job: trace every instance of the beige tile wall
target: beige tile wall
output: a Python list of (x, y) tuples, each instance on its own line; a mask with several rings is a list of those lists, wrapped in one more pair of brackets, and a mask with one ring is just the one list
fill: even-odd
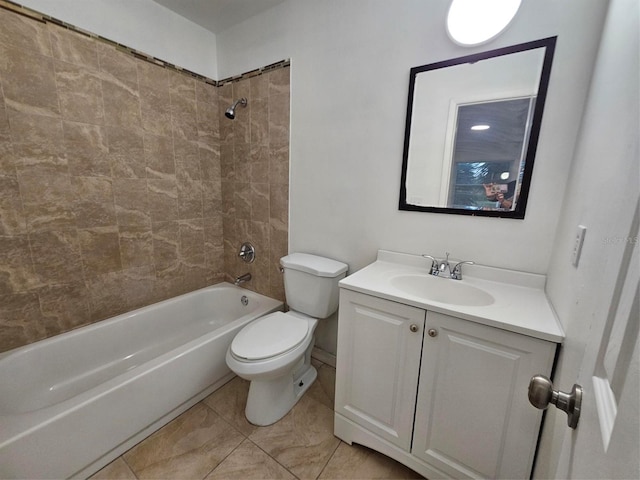
[[(283, 298), (276, 260), (287, 251), (287, 221), (289, 68), (278, 70), (219, 88), (188, 75), (135, 58), (106, 43), (50, 23), (40, 22), (0, 8), (0, 352), (174, 296), (235, 276), (243, 269), (235, 263), (239, 242), (249, 239), (258, 247), (258, 261), (250, 267), (255, 279), (248, 287), (271, 296)], [(250, 105), (234, 122), (221, 118), (232, 95), (244, 89)], [(247, 165), (256, 168), (246, 177)]]
[[(245, 287), (284, 301), (282, 275), (279, 270), (279, 259), (288, 253), (289, 110), (289, 67), (222, 86), (219, 90), (220, 102), (220, 152), (222, 175), (222, 206), (225, 249), (225, 272), (233, 277), (249, 272), (254, 278)], [(256, 261), (250, 264), (243, 263), (236, 254), (244, 241), (250, 241), (256, 249)], [(235, 120), (224, 118), (224, 112), (237, 98), (248, 98), (247, 108), (237, 107)]]

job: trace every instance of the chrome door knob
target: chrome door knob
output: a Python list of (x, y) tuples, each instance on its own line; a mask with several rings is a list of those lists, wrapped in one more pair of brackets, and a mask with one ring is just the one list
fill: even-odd
[(541, 375), (536, 375), (530, 381), (528, 393), (528, 397), (531, 404), (538, 409), (546, 409), (551, 401), (553, 392), (553, 384), (548, 378)]
[(436, 337), (438, 335), (438, 331), (437, 330), (432, 328), (433, 329), (429, 329), (428, 332), (427, 332), (430, 337)]
[(571, 393), (567, 393), (559, 391), (553, 390), (553, 384), (547, 377), (540, 375), (535, 375), (530, 382), (528, 390), (528, 397), (531, 404), (538, 409), (546, 409), (551, 403), (559, 409), (567, 413), (568, 417), (567, 422), (569, 427), (575, 429), (577, 426), (580, 415), (582, 396), (583, 390), (580, 385), (574, 384)]
[(411, 324), (410, 327), (410, 331), (416, 333), (414, 332), (418, 332), (419, 328), (418, 325), (414, 324)]

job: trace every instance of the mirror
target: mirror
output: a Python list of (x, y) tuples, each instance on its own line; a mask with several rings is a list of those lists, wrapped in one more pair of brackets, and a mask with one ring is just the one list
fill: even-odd
[(412, 68), (410, 76), (399, 209), (404, 210), (524, 219), (556, 37), (536, 41)]

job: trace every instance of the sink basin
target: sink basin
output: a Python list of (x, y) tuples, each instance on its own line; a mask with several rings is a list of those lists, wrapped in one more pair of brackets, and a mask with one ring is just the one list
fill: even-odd
[(482, 289), (463, 283), (465, 280), (455, 280), (435, 277), (431, 275), (411, 274), (403, 274), (392, 277), (390, 280), (391, 285), (407, 294), (446, 304), (465, 306), (486, 306), (494, 303), (494, 297)]

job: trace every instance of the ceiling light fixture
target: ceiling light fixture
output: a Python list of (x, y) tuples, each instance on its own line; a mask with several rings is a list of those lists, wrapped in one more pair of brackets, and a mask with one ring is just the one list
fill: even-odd
[(515, 16), (521, 4), (521, 0), (452, 0), (447, 17), (447, 32), (452, 40), (457, 44), (463, 46), (474, 46), (489, 42), (505, 30)]

